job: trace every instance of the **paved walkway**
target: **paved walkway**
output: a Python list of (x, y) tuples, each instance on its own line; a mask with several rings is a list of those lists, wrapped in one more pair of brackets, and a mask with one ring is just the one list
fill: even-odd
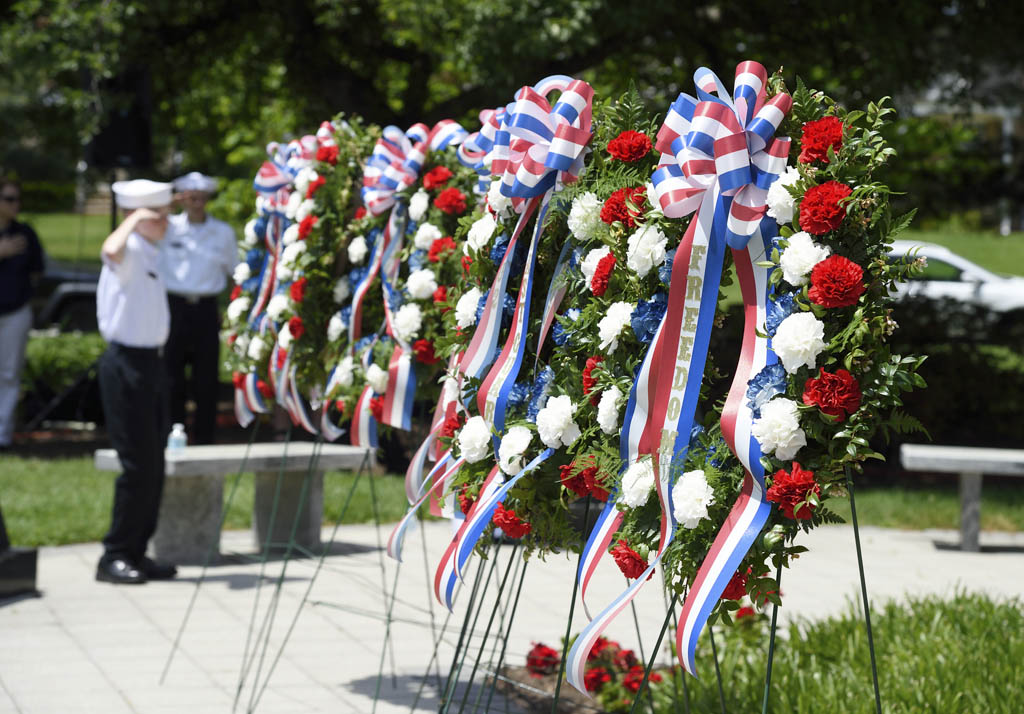
[[(254, 710), (271, 714), (326, 712), (371, 713), (384, 637), (385, 582), (390, 586), (396, 576), (395, 563), (387, 560), (382, 573), (377, 531), (371, 526), (343, 526), (311, 589), (316, 560), (270, 561), (266, 566), (238, 559), (209, 569), (164, 685), (158, 682), (202, 569), (184, 566), (177, 580), (134, 587), (106, 585), (92, 580), (100, 545), (89, 544), (41, 549), (39, 581), (42, 597), (0, 602), (0, 711), (24, 714), (88, 713), (199, 714), (231, 712), (255, 606), (257, 631), (283, 570), (285, 577), (268, 641), (249, 643), (256, 655), (235, 711), (249, 710), (255, 681), (262, 692)], [(956, 542), (956, 532), (905, 532), (866, 527), (862, 534), (869, 590), (875, 602), (909, 593), (951, 595), (957, 588), (980, 589), (998, 597), (1018, 596), (1024, 589), (1024, 534), (982, 533), (982, 546), (996, 546), (994, 551), (972, 554), (936, 547), (935, 542)], [(450, 536), (449, 525), (434, 521), (408, 537), (391, 634), (396, 647), (386, 655), (377, 713), (410, 712), (433, 649), (430, 618), (440, 630), (446, 612), (427, 598), (428, 574), (422, 561), (425, 546), (430, 574)], [(820, 528), (802, 541), (812, 549), (783, 575), (784, 615), (818, 618), (843, 611), (859, 593), (852, 530), (844, 526)], [(567, 620), (575, 560), (554, 556), (529, 561), (522, 598), (511, 634), (507, 661), (519, 666), (532, 640), (557, 645)], [(665, 610), (660, 588), (652, 581), (637, 600), (641, 631), (648, 648), (656, 636)], [(448, 671), (468, 598), (464, 590), (446, 630), (439, 663), (431, 667), (431, 682)], [(623, 586), (622, 577), (610, 562), (601, 567), (590, 601), (601, 606)], [(627, 614), (612, 625), (608, 634), (634, 648), (638, 637)], [(252, 552), (251, 536), (243, 531), (224, 534), (222, 551)], [(438, 711), (438, 690), (431, 684), (423, 689), (416, 711)], [(310, 594), (279, 661), (280, 644), (307, 590)], [(472, 654), (476, 656), (490, 606), (475, 626)], [(502, 546), (495, 579), (503, 574), (511, 548)], [(572, 631), (577, 632), (586, 620), (577, 607)]]

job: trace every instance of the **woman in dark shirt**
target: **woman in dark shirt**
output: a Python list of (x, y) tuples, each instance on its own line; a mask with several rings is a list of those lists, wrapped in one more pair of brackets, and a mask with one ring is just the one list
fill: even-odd
[(19, 395), (20, 379), (28, 333), (33, 321), (29, 304), (35, 277), (43, 271), (43, 252), (38, 238), (32, 228), (15, 220), (20, 206), (20, 186), (12, 180), (0, 178), (0, 451), (10, 447), (14, 428), (14, 414)]

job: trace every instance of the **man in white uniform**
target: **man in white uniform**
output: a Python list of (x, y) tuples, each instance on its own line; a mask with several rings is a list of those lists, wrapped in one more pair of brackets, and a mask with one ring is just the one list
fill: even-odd
[(159, 244), (166, 231), (172, 184), (141, 180), (115, 182), (112, 187), (119, 207), (125, 211), (126, 218), (104, 241), (101, 252), (103, 266), (97, 288), (97, 314), (100, 333), (109, 344), (99, 362), (99, 382), (108, 435), (120, 459), (123, 471), (116, 481), (111, 526), (103, 541), (104, 551), (97, 568), (96, 580), (121, 584), (145, 583), (147, 579), (167, 579), (177, 574), (174, 566), (155, 562), (145, 556), (147, 542), (155, 531), (164, 481), (164, 446), (168, 429), (167, 406), (162, 349), (169, 331), (169, 314), (165, 287), (159, 272)]
[[(167, 235), (161, 246), (161, 272), (167, 288), (171, 319), (171, 328), (165, 351), (170, 397), (172, 423), (185, 423), (185, 405), (188, 397), (195, 401), (196, 409), (190, 435), (192, 444), (208, 444), (213, 442), (218, 391), (219, 336), (220, 318), (217, 302), (218, 295), (227, 287), (227, 279), (238, 260), (235, 233), (228, 224), (208, 215), (205, 210), (207, 201), (216, 189), (216, 180), (197, 172), (193, 172), (174, 180), (174, 188), (185, 211), (170, 217)], [(190, 366), (190, 376), (186, 380), (186, 366)]]

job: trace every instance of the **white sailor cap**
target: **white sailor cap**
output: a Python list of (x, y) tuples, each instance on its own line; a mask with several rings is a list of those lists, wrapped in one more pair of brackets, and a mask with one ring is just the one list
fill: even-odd
[(111, 188), (115, 195), (117, 204), (121, 209), (156, 208), (170, 205), (172, 197), (172, 184), (152, 181), (147, 179), (113, 182)]
[(194, 171), (177, 178), (173, 182), (174, 189), (179, 192), (186, 191), (198, 191), (208, 193), (212, 193), (216, 191), (217, 187), (217, 180), (198, 172)]

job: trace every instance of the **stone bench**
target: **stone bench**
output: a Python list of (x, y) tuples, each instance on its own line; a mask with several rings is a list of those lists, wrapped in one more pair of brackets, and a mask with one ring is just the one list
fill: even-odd
[[(299, 508), (303, 483), (308, 472), (315, 445), (311, 442), (268, 443), (196, 446), (165, 452), (165, 482), (157, 529), (150, 543), (156, 558), (179, 564), (203, 564), (209, 552), (212, 563), (218, 556), (225, 476), (238, 473), (245, 458), (244, 470), (255, 473), (253, 516), (253, 530), (257, 549), (262, 549), (269, 539), (272, 548), (285, 548), (295, 526), (295, 544), (310, 550), (319, 546), (323, 509), (323, 473), (328, 470), (355, 470), (374, 467), (373, 453), (361, 447), (326, 444), (319, 446), (319, 454), (310, 477), (303, 507)], [(95, 451), (94, 460), (97, 470), (120, 471), (121, 465), (114, 449), (103, 449)], [(282, 477), (278, 494), (278, 474)], [(273, 507), (276, 494), (277, 498), (276, 514)]]
[(961, 550), (979, 552), (981, 489), (983, 474), (1011, 476), (1024, 476), (1024, 450), (930, 445), (902, 444), (901, 449), (901, 465), (909, 471), (925, 471), (958, 474), (961, 506)]

